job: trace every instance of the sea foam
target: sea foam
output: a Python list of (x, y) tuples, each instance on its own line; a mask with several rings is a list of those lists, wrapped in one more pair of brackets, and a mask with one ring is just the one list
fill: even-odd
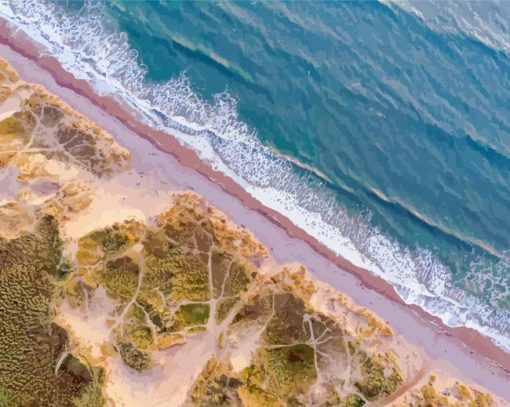
[(486, 334), (499, 346), (510, 351), (510, 316), (508, 311), (494, 307), (480, 298), (461, 289), (454, 284), (451, 271), (429, 250), (404, 246), (370, 223), (370, 214), (350, 215), (337, 200), (318, 172), (314, 173), (286, 159), (262, 144), (254, 131), (238, 117), (236, 100), (226, 92), (215, 95), (212, 102), (205, 101), (193, 88), (185, 73), (160, 84), (151, 84), (145, 81), (147, 69), (138, 63), (136, 51), (131, 48), (126, 35), (111, 28), (114, 24), (96, 3), (87, 3), (80, 12), (67, 12), (58, 5), (41, 1), (4, 1), (0, 2), (0, 15), (41, 45), (77, 78), (87, 80), (100, 95), (110, 95), (123, 101), (142, 115), (147, 124), (175, 135), (182, 142), (191, 147), (214, 167), (232, 178), (263, 204), (285, 215), (305, 231), (329, 248), (358, 266), (364, 267), (392, 284), (407, 303), (417, 304), (450, 326), (468, 326)]

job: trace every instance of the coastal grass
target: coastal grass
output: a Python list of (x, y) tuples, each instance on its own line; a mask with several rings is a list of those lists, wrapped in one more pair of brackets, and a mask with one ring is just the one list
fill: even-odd
[(62, 248), (58, 232), (57, 222), (51, 217), (45, 215), (39, 220), (34, 233), (24, 233), (18, 238), (11, 240), (0, 239), (0, 333), (0, 395), (1, 405), (10, 406), (45, 405), (62, 406), (77, 405), (86, 398), (101, 405), (102, 399), (100, 390), (102, 375), (101, 370), (90, 368), (79, 359), (68, 352), (69, 348), (67, 334), (65, 330), (52, 322), (53, 312), (53, 302), (58, 290), (57, 277)]

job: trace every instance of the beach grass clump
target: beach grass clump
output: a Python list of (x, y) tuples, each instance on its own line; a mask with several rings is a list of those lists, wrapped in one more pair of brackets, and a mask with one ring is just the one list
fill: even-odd
[(102, 407), (106, 405), (105, 400), (103, 396), (103, 387), (105, 380), (104, 369), (97, 367), (89, 367), (91, 376), (92, 377), (91, 384), (85, 388), (85, 390), (78, 396), (71, 400), (71, 405), (74, 407)]
[(462, 383), (456, 382), (454, 388), (454, 393), (456, 398), (470, 407), (492, 407), (496, 405), (490, 393), (481, 392), (475, 389), (471, 389)]
[(153, 363), (149, 353), (138, 349), (133, 344), (129, 343), (122, 343), (117, 344), (117, 348), (123, 361), (125, 365), (134, 370), (140, 373), (152, 367)]
[(263, 368), (267, 389), (281, 398), (287, 400), (293, 399), (300, 394), (305, 394), (311, 384), (316, 380), (317, 376), (314, 363), (315, 353), (314, 349), (310, 346), (306, 344), (299, 344), (295, 345), (265, 349), (261, 351), (261, 364), (259, 368)]
[[(81, 267), (93, 266), (97, 264), (101, 261), (114, 259), (120, 256), (142, 238), (146, 228), (138, 222), (134, 221), (127, 221), (115, 224), (109, 227), (95, 230), (82, 237), (78, 241), (78, 248), (76, 256), (77, 263)], [(68, 185), (66, 192), (68, 194), (76, 193), (76, 188)]]
[(490, 394), (469, 387), (463, 384), (458, 382), (446, 392), (437, 390), (436, 379), (436, 375), (430, 375), (428, 382), (413, 393), (413, 406), (420, 407), (442, 406), (447, 407), (455, 407), (459, 406), (472, 407), (493, 407), (497, 405)]
[(264, 407), (284, 407), (283, 403), (275, 396), (263, 390), (259, 387), (253, 385), (251, 386), (243, 386), (238, 389), (238, 395), (241, 400), (243, 406)]
[(388, 360), (383, 359), (380, 355), (368, 355), (364, 352), (360, 350), (360, 354), (363, 359), (360, 366), (361, 374), (361, 379), (356, 382), (355, 385), (363, 396), (370, 401), (383, 397), (386, 397), (395, 392), (403, 380), (397, 368)]
[(68, 304), (73, 308), (80, 308), (84, 306), (87, 298), (85, 292), (86, 288), (79, 278), (72, 278), (75, 276), (69, 276), (66, 281), (62, 285), (62, 291)]
[(242, 370), (239, 377), (242, 383), (238, 390), (238, 395), (247, 405), (260, 406), (281, 406), (285, 405), (292, 406), (304, 406), (302, 401), (311, 385), (317, 380), (317, 374), (314, 363), (315, 353), (313, 348), (305, 343), (287, 346), (264, 348), (259, 348), (258, 352), (250, 365)]
[(207, 330), (206, 326), (202, 325), (198, 326), (196, 326), (190, 327), (186, 329), (186, 334), (191, 335), (197, 334), (199, 333), (206, 332)]
[(168, 238), (162, 229), (156, 230), (148, 230), (145, 236), (143, 241), (144, 249), (144, 254), (147, 256), (152, 256), (158, 258), (164, 258), (169, 255), (171, 249), (179, 246), (170, 242)]
[(211, 259), (211, 267), (213, 287), (213, 294), (214, 298), (218, 298), (222, 296), (228, 297), (237, 296), (241, 293), (247, 291), (256, 274), (256, 269), (244, 259), (238, 256), (232, 255), (225, 252), (213, 251)]
[(227, 277), (233, 261), (232, 257), (227, 253), (216, 250), (212, 252), (211, 261), (211, 268), (213, 288), (213, 298), (219, 298), (222, 294), (224, 287), (225, 281)]
[(58, 106), (48, 104), (41, 100), (37, 101), (32, 98), (32, 102), (30, 106), (30, 111), (33, 115), (39, 119), (39, 123), (43, 126), (47, 128), (53, 128), (66, 116)]
[(234, 227), (225, 216), (207, 204), (203, 198), (189, 191), (175, 196), (173, 207), (159, 218), (168, 237), (174, 241), (187, 245), (203, 252), (209, 251), (214, 247), (230, 253), (237, 253), (246, 258), (261, 258), (267, 256), (267, 251), (264, 246), (253, 237), (247, 230)]
[(64, 281), (68, 279), (68, 278), (74, 270), (74, 266), (72, 262), (69, 258), (65, 258), (63, 257), (57, 267), (56, 274), (57, 278), (60, 280)]
[(78, 247), (76, 255), (76, 260), (79, 266), (84, 267), (93, 266), (103, 259), (104, 256), (102, 252), (98, 243), (88, 235), (79, 239), (78, 243)]
[(210, 358), (197, 379), (190, 395), (193, 405), (204, 407), (213, 406), (223, 406), (227, 407), (234, 406), (242, 406), (241, 400), (238, 394), (238, 390), (243, 383), (232, 371), (231, 366), (227, 363), (218, 361), (216, 358)]
[(132, 221), (126, 221), (128, 222), (114, 224), (113, 226), (93, 231), (80, 240), (91, 240), (90, 248), (100, 248), (103, 254), (107, 257), (118, 255), (125, 251), (140, 239), (143, 235), (145, 231), (145, 227), (138, 222)]
[(129, 309), (121, 324), (120, 330), (120, 338), (117, 342), (129, 342), (138, 349), (144, 350), (150, 347), (154, 341), (152, 331), (146, 316), (142, 308), (135, 303)]
[[(5, 100), (9, 97), (22, 98), (19, 110), (10, 117), (0, 123), (0, 145), (9, 149), (10, 153), (2, 155), (0, 150), (0, 165), (5, 165), (15, 154), (16, 150), (20, 150), (30, 142), (30, 147), (37, 150), (24, 152), (22, 156), (24, 169), (28, 170), (30, 160), (34, 156), (66, 162), (91, 172), (97, 176), (110, 175), (120, 169), (126, 168), (129, 163), (129, 153), (117, 144), (110, 135), (73, 110), (55, 96), (48, 93), (42, 86), (23, 83), (7, 86), (1, 86), (0, 93), (0, 100)], [(36, 169), (32, 169), (31, 174), (23, 174), (32, 177), (36, 173), (41, 173), (45, 170), (40, 166)], [(8, 81), (8, 77), (14, 78), (11, 74), (2, 73), (0, 78), (2, 83)], [(22, 132), (12, 132), (13, 125), (24, 128)]]
[(194, 237), (197, 250), (204, 253), (208, 253), (212, 249), (213, 241), (211, 230), (211, 226), (208, 224), (206, 230), (201, 226), (196, 227), (194, 231)]
[(318, 379), (314, 364), (315, 354), (314, 348), (306, 344), (297, 344), (288, 346), (260, 348), (252, 363), (241, 371), (238, 377), (242, 384), (238, 390), (238, 395), (246, 405), (259, 406), (303, 406), (303, 400), (309, 388)]
[(31, 129), (27, 127), (26, 121), (22, 120), (22, 116), (16, 114), (1, 121), (0, 122), (0, 152), (10, 150), (19, 150), (29, 142)]
[(248, 287), (251, 283), (252, 279), (251, 275), (249, 271), (249, 266), (240, 260), (234, 260), (229, 268), (228, 275), (224, 283), (223, 290), (223, 295), (227, 297), (239, 295), (242, 292), (247, 291)]
[(214, 231), (209, 227), (209, 223), (203, 212), (192, 200), (177, 196), (175, 205), (163, 215), (163, 228), (168, 238), (181, 244), (190, 244), (195, 234), (198, 224), (202, 229), (202, 235), (205, 231), (214, 241)]
[(138, 265), (131, 257), (125, 256), (107, 262), (104, 268), (100, 269), (97, 274), (98, 280), (105, 288), (109, 297), (125, 302), (130, 301), (135, 295), (139, 281), (139, 275), (140, 271)]
[(16, 200), (4, 200), (0, 205), (0, 235), (6, 238), (11, 238), (19, 236), (22, 231), (29, 229), (33, 222), (32, 215), (25, 209), (24, 205), (20, 205)]
[(156, 257), (144, 252), (144, 258), (145, 270), (141, 288), (141, 293), (147, 293), (156, 289), (167, 299), (173, 291), (173, 287), (172, 280), (178, 270), (180, 261), (182, 261), (182, 257), (178, 250), (172, 250), (163, 257)]
[(343, 407), (361, 407), (365, 405), (366, 403), (359, 395), (355, 394), (350, 394), (339, 404)]
[(137, 298), (137, 304), (143, 309), (154, 326), (157, 328), (158, 332), (164, 330), (171, 317), (171, 313), (162, 296), (155, 288), (154, 290), (142, 291), (139, 294)]
[[(154, 247), (151, 245), (150, 248), (145, 250), (145, 264), (146, 272), (143, 283), (142, 290), (145, 291), (157, 288), (166, 297), (176, 303), (183, 301), (206, 301), (210, 298), (207, 265), (207, 256), (193, 254), (185, 252), (182, 248), (166, 246), (167, 249), (163, 252), (162, 247), (164, 246), (159, 246), (159, 252), (157, 256), (153, 255)], [(151, 244), (145, 240), (144, 243), (145, 247)]]
[(317, 342), (315, 346), (317, 353), (317, 357), (318, 367), (326, 370), (330, 368), (333, 359), (335, 365), (341, 367), (347, 365), (351, 359), (347, 352), (348, 344), (352, 339), (352, 334), (342, 329), (341, 325), (327, 316), (316, 312), (309, 316), (308, 323), (303, 326), (310, 338), (312, 338), (312, 333), (310, 329), (313, 331), (313, 337)]
[[(57, 222), (51, 217), (45, 216), (39, 219), (34, 233), (24, 233), (12, 240), (0, 239), (0, 333), (0, 356), (0, 400), (9, 406), (43, 405), (62, 406), (73, 405), (73, 400), (79, 399), (95, 385), (93, 372), (74, 356), (64, 354), (68, 348), (68, 338), (65, 330), (52, 322), (53, 314), (53, 303), (58, 291), (56, 279), (62, 248), (59, 242)], [(57, 370), (57, 362), (61, 362)]]
[(290, 344), (300, 342), (306, 342), (309, 338), (309, 336), (304, 328), (303, 319), (306, 312), (304, 301), (292, 293), (279, 293), (274, 296), (274, 314), (266, 329), (265, 336), (267, 341), (272, 344)]
[(203, 257), (197, 256), (186, 256), (186, 258), (181, 262), (170, 280), (172, 288), (170, 297), (173, 302), (188, 301), (208, 301), (210, 298), (208, 273), (206, 261)]
[(219, 324), (223, 322), (235, 305), (235, 304), (239, 302), (239, 297), (225, 297), (227, 298), (222, 298), (217, 302), (216, 307), (216, 316), (215, 314), (216, 323)]
[(30, 93), (24, 101), (20, 114), (26, 114), (34, 123), (39, 122), (38, 131), (32, 134), (31, 147), (45, 149), (38, 152), (49, 159), (54, 158), (77, 165), (99, 177), (110, 175), (117, 170), (126, 166), (129, 160), (129, 154), (114, 142), (111, 136), (90, 123), (84, 118), (78, 115), (54, 96), (46, 92), (41, 86), (24, 86)]
[(56, 133), (57, 142), (61, 145), (63, 149), (77, 161), (86, 169), (98, 176), (108, 175), (111, 172), (108, 167), (108, 161), (100, 153), (97, 147), (97, 143), (95, 137), (87, 131), (77, 128), (71, 125), (67, 125), (62, 121), (58, 126)]
[[(8, 85), (6, 86), (0, 86), (0, 89), (5, 90), (9, 95), (10, 91), (8, 84), (19, 81), (19, 78), (17, 72), (4, 60), (0, 58), (0, 85)], [(0, 101), (4, 101), (1, 98)]]
[(127, 245), (129, 239), (125, 235), (113, 230), (105, 230), (105, 235), (102, 240), (102, 247), (104, 252), (108, 254), (114, 254), (118, 252)]
[(201, 303), (192, 303), (188, 304), (184, 304), (179, 307), (175, 313), (175, 320), (171, 327), (170, 326), (170, 331), (179, 331), (187, 327), (193, 327), (207, 324), (209, 319), (210, 309), (209, 304)]
[(320, 406), (325, 407), (363, 407), (366, 403), (359, 395), (355, 394), (350, 394), (345, 397), (343, 397), (336, 392), (323, 401), (325, 402)]
[(247, 300), (236, 314), (232, 321), (232, 325), (239, 324), (251, 324), (260, 319), (267, 318), (271, 315), (273, 299), (271, 295), (268, 295), (268, 293), (264, 293), (263, 295), (258, 295), (258, 294)]
[(417, 407), (442, 406), (450, 407), (450, 404), (448, 398), (438, 392), (434, 386), (435, 376), (431, 375), (427, 384), (423, 385), (420, 389), (419, 393), (416, 395), (417, 399), (415, 403)]
[(491, 407), (495, 406), (495, 404), (492, 397), (490, 393), (478, 392), (476, 392), (470, 404), (477, 407)]
[[(58, 107), (45, 104), (40, 107), (41, 110), (40, 115), (40, 121), (43, 126), (51, 128), (55, 127), (64, 117), (64, 114)], [(40, 112), (35, 112), (38, 113)]]

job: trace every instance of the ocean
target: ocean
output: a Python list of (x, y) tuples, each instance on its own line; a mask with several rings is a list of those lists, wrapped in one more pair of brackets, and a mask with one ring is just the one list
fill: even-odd
[(147, 123), (175, 135), (218, 169), (228, 174), (262, 203), (282, 213), (334, 251), (389, 281), (405, 301), (422, 307), (451, 326), (468, 326), (483, 332), (508, 351), (510, 345), (510, 3), (390, 2), (136, 2), (128, 1), (94, 2), (0, 1), (0, 16), (45, 46), (74, 76), (89, 81), (99, 93), (118, 97), (142, 114)]

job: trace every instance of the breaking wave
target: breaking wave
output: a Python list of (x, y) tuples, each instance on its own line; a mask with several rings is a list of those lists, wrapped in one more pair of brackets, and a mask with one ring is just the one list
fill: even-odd
[[(149, 125), (176, 135), (180, 140), (193, 148), (215, 168), (227, 174), (265, 205), (278, 211), (294, 221), (301, 228), (340, 255), (390, 282), (407, 303), (417, 304), (450, 326), (468, 326), (486, 334), (498, 345), (510, 351), (510, 313), (454, 285), (453, 273), (430, 250), (405, 246), (372, 225), (369, 212), (353, 216), (339, 203), (327, 180), (318, 173), (278, 154), (260, 142), (255, 131), (238, 118), (236, 99), (226, 92), (215, 95), (212, 102), (205, 101), (193, 88), (185, 73), (166, 82), (153, 84), (146, 82), (147, 68), (137, 62), (137, 52), (130, 46), (126, 34), (112, 29), (115, 25), (97, 3), (86, 3), (80, 12), (68, 12), (58, 5), (41, 1), (4, 1), (0, 2), (0, 15), (40, 44), (77, 78), (87, 80), (101, 96), (108, 94), (120, 99), (141, 114)], [(487, 286), (487, 279), (492, 284), (498, 284), (496, 271), (486, 270), (482, 273), (474, 271), (467, 281), (477, 287)], [(510, 267), (510, 253), (502, 253), (496, 268)], [(480, 261), (472, 263), (472, 269), (477, 271), (492, 267)], [(495, 302), (505, 299), (490, 297)]]

